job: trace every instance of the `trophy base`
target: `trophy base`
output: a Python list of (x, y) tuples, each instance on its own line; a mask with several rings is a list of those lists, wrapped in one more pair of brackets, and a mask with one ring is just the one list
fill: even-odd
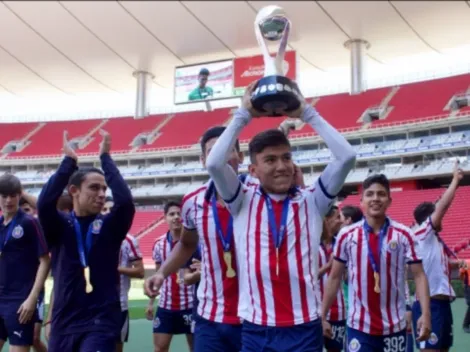
[(252, 95), (251, 102), (254, 109), (269, 117), (277, 117), (285, 115), (285, 113), (291, 112), (296, 110), (301, 106), (299, 89), (296, 83), (286, 77), (278, 75), (274, 75), (264, 77), (258, 81)]

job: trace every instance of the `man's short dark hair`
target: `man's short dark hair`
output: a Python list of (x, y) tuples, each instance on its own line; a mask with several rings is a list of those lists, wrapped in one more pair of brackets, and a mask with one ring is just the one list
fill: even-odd
[(283, 132), (278, 129), (270, 129), (259, 133), (253, 137), (249, 144), (249, 153), (251, 162), (255, 164), (256, 155), (263, 152), (263, 150), (269, 147), (286, 146), (291, 147), (290, 143), (288, 139)]
[(338, 206), (334, 205), (332, 205), (329, 209), (327, 213), (325, 214), (325, 218), (329, 218), (333, 216), (335, 213), (335, 211), (339, 209)]
[(345, 219), (346, 218), (351, 218), (351, 223), (355, 223), (359, 221), (363, 218), (363, 214), (361, 209), (359, 207), (351, 205), (347, 205), (343, 207), (342, 207), (341, 211)]
[(390, 194), (390, 183), (387, 177), (383, 174), (377, 174), (370, 176), (364, 180), (363, 185), (362, 183), (363, 191), (364, 191), (370, 187), (374, 184), (378, 184), (383, 186), (386, 190), (389, 196)]
[(413, 214), (414, 216), (415, 222), (419, 225), (423, 223), (427, 218), (431, 216), (435, 209), (435, 204), (431, 202), (421, 202), (415, 209)]
[(57, 209), (60, 211), (69, 211), (69, 212), (73, 211), (73, 202), (72, 198), (69, 194), (65, 193), (59, 197), (59, 198), (57, 202)]
[(199, 76), (203, 75), (205, 76), (209, 76), (210, 74), (209, 70), (206, 68), (201, 68), (200, 73), (199, 71)]
[(0, 176), (0, 195), (8, 196), (12, 196), (17, 195), (22, 193), (22, 187), (21, 182), (18, 177), (12, 174), (8, 173), (4, 174), (5, 175)]
[(167, 215), (170, 208), (172, 207), (176, 207), (181, 208), (181, 204), (178, 202), (174, 201), (170, 201), (166, 203), (164, 207), (164, 214)]
[[(220, 137), (227, 127), (223, 126), (216, 126), (208, 129), (202, 136), (200, 142), (201, 150), (204, 155), (206, 151), (206, 143), (211, 139)], [(240, 146), (239, 141), (237, 138), (235, 147), (238, 152), (240, 151)]]
[(68, 186), (74, 185), (75, 186), (79, 188), (80, 188), (87, 175), (91, 173), (97, 173), (104, 176), (104, 172), (99, 169), (94, 167), (85, 167), (79, 169), (73, 173), (69, 179)]

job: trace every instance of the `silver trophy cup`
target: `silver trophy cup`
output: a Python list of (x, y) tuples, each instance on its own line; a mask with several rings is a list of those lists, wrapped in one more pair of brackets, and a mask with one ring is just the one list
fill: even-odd
[[(251, 100), (254, 109), (255, 109), (265, 116), (277, 117), (289, 112), (294, 111), (300, 107), (300, 94), (297, 84), (285, 76), (286, 72), (284, 65), (284, 58), (291, 24), (281, 7), (271, 5), (261, 9), (258, 13), (255, 20), (255, 33), (264, 58), (265, 69), (263, 78), (258, 81), (253, 92)], [(271, 56), (265, 41), (280, 41), (279, 47), (275, 57)]]

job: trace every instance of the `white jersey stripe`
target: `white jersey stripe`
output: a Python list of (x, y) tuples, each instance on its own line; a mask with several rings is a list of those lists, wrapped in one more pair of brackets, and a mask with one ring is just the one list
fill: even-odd
[[(192, 309), (193, 305), (193, 286), (186, 286), (181, 278), (180, 271), (171, 275), (164, 280), (160, 293), (159, 306), (164, 309), (172, 310), (176, 311)], [(168, 238), (169, 234), (167, 234), (162, 236), (155, 242), (153, 250), (153, 259), (156, 264), (162, 264), (170, 255), (175, 243), (171, 246)]]
[[(131, 235), (127, 235), (121, 245), (119, 259), (119, 266), (122, 267), (128, 268), (132, 267), (132, 262), (138, 260), (142, 260), (142, 255), (140, 251), (137, 239)], [(121, 310), (124, 311), (128, 310), (128, 294), (130, 289), (131, 279), (129, 276), (121, 274), (120, 277), (120, 296)]]

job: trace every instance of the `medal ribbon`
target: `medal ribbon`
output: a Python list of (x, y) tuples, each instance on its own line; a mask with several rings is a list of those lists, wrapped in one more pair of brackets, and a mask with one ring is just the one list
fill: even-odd
[(287, 219), (290, 201), (289, 195), (287, 195), (283, 202), (282, 207), (281, 220), (279, 228), (277, 226), (273, 206), (271, 198), (263, 191), (265, 190), (260, 189), (264, 197), (266, 204), (268, 212), (268, 216), (269, 226), (272, 237), (276, 250), (276, 258), (277, 262), (276, 273), (279, 274), (279, 249), (281, 245), (287, 231), (286, 230)]
[(452, 257), (458, 259), (457, 255), (454, 251), (450, 249), (437, 232), (436, 231), (436, 236), (439, 242), (443, 245), (444, 249), (444, 252), (448, 255), (446, 256)]
[(74, 212), (72, 212), (71, 215), (73, 221), (75, 232), (77, 243), (79, 258), (82, 266), (85, 268), (88, 266), (87, 258), (91, 248), (92, 244), (93, 225), (96, 220), (99, 219), (99, 216), (94, 219), (90, 224), (87, 231), (85, 241), (85, 245), (84, 243), (80, 224)]
[(365, 235), (368, 248), (368, 256), (374, 272), (374, 278), (376, 286), (376, 293), (380, 293), (379, 281), (380, 275), (380, 268), (381, 252), (384, 240), (387, 235), (388, 229), (390, 224), (388, 218), (386, 218), (385, 222), (380, 230), (379, 234), (378, 255), (378, 264), (375, 260), (369, 240), (369, 235), (373, 230), (368, 223), (364, 220), (363, 230)]
[[(12, 235), (13, 231), (16, 226), (18, 218), (18, 213), (17, 213), (10, 222), (7, 226), (8, 226), (8, 228), (4, 241), (0, 241), (0, 253), (4, 251), (3, 250), (5, 246), (10, 239)], [(4, 221), (4, 216), (0, 217), (0, 223), (3, 223)]]
[(233, 218), (230, 214), (225, 235), (222, 228), (218, 214), (217, 203), (216, 195), (214, 194), (211, 199), (211, 204), (214, 221), (217, 234), (223, 246), (224, 252), (230, 252), (231, 244), (233, 236)]

